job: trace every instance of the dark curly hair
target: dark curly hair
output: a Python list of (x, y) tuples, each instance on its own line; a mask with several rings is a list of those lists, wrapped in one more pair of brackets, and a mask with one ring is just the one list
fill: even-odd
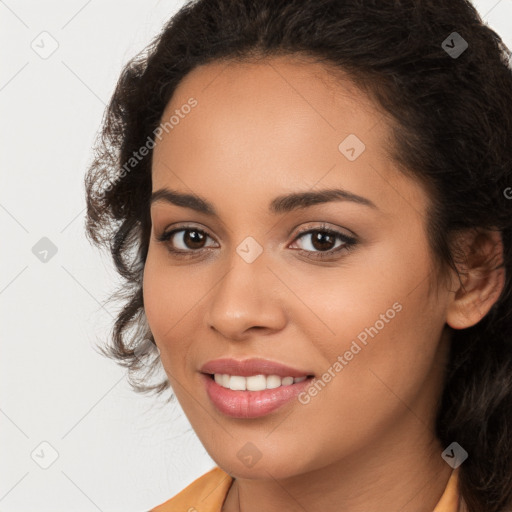
[[(199, 0), (186, 3), (147, 48), (125, 65), (106, 112), (85, 181), (87, 201), (86, 233), (91, 241), (109, 250), (124, 284), (110, 297), (124, 301), (112, 331), (111, 344), (102, 352), (128, 368), (129, 381), (136, 391), (160, 393), (170, 387), (167, 379), (151, 386), (147, 377), (161, 363), (156, 357), (151, 364), (142, 364), (148, 347), (155, 343), (144, 315), (142, 280), (151, 227), (149, 204), (151, 189), (152, 142), (165, 108), (181, 80), (195, 67), (214, 61), (248, 61), (278, 55), (306, 56), (343, 72), (380, 105), (392, 120), (393, 156), (400, 170), (423, 182), (432, 201), (427, 220), (429, 244), (440, 268), (457, 270), (457, 254), (450, 242), (452, 235), (463, 228), (500, 230), (504, 248), (505, 288), (483, 320), (468, 329), (451, 329), (451, 350), (436, 422), (436, 434), (445, 447), (455, 440), (470, 453), (460, 470), (460, 492), (470, 512), (503, 512), (512, 500), (512, 127), (512, 72), (509, 66), (511, 54), (500, 37), (483, 22), (472, 3), (464, 0)], [(456, 31), (469, 46), (460, 56), (449, 52)], [(126, 163), (145, 145), (150, 150), (128, 169)], [(143, 367), (148, 370), (140, 381), (134, 377)]]

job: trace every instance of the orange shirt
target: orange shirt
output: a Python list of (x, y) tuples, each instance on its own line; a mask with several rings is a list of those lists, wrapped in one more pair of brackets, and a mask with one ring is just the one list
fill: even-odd
[[(149, 512), (220, 512), (223, 503), (233, 480), (231, 476), (216, 466), (211, 470), (198, 478), (175, 496), (162, 504), (150, 510)], [(458, 468), (453, 470), (443, 494), (432, 512), (459, 512), (460, 500), (457, 487), (458, 479)]]

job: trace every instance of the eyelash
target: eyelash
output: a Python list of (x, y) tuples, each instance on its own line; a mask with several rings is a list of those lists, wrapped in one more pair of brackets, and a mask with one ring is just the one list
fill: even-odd
[[(299, 248), (299, 253), (308, 253), (307, 257), (312, 259), (323, 260), (321, 259), (331, 258), (338, 253), (345, 251), (347, 252), (353, 249), (357, 242), (356, 238), (348, 236), (324, 225), (313, 228), (306, 228), (298, 232), (293, 242), (307, 234), (312, 234), (317, 232), (330, 234), (345, 243), (335, 249), (331, 249), (327, 251), (310, 251)], [(175, 249), (168, 243), (173, 235), (180, 232), (194, 231), (203, 234), (212, 239), (213, 239), (206, 231), (192, 226), (182, 226), (167, 232), (164, 232), (160, 235), (156, 237), (157, 241), (165, 244), (169, 252), (175, 256), (181, 258), (189, 258), (197, 256), (197, 254), (208, 249), (193, 249), (186, 251)], [(316, 254), (316, 256), (309, 256), (312, 253)]]

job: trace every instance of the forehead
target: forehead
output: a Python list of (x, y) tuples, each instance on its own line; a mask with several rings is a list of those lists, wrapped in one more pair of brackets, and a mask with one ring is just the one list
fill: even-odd
[[(240, 194), (248, 193), (250, 197), (268, 203), (269, 189), (282, 192), (312, 189), (317, 183), (319, 188), (343, 186), (355, 193), (381, 202), (384, 209), (392, 207), (401, 186), (418, 188), (417, 184), (406, 179), (394, 168), (388, 153), (390, 136), (389, 119), (369, 97), (340, 72), (333, 74), (331, 68), (308, 60), (277, 57), (256, 62), (216, 62), (196, 68), (184, 77), (162, 115), (162, 123), (178, 115), (180, 120), (156, 142), (153, 158), (153, 190), (168, 185), (176, 189), (186, 187), (206, 196), (210, 193), (222, 197), (226, 195), (226, 185)], [(414, 198), (420, 210), (424, 198), (421, 190), (409, 192), (419, 196)], [(193, 109), (183, 108), (192, 98), (198, 103)], [(348, 159), (346, 151), (355, 148), (356, 159)]]
[[(217, 61), (195, 68), (184, 77), (176, 89), (162, 116), (163, 122), (184, 105), (192, 95), (197, 100), (205, 122), (212, 115), (222, 114), (216, 121), (227, 121), (229, 111), (237, 111), (240, 122), (244, 120), (242, 114), (252, 115), (246, 121), (253, 122), (259, 119), (266, 120), (279, 118), (298, 128), (308, 122), (313, 129), (318, 129), (320, 123), (334, 131), (349, 127), (361, 134), (371, 125), (375, 125), (385, 113), (340, 70), (304, 57), (286, 57), (282, 56), (253, 61)], [(266, 132), (272, 132), (272, 126), (266, 125)]]

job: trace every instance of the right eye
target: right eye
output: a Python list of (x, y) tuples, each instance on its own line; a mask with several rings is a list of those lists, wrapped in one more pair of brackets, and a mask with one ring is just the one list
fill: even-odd
[(165, 244), (170, 253), (179, 256), (188, 257), (201, 252), (204, 250), (204, 243), (209, 238), (213, 240), (205, 231), (194, 227), (181, 227), (179, 228), (164, 232), (156, 237), (158, 241)]

